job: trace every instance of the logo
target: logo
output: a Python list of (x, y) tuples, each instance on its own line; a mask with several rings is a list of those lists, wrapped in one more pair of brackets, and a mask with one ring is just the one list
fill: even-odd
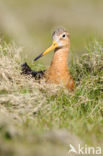
[(100, 155), (102, 152), (101, 147), (97, 146), (99, 147), (90, 147), (86, 145), (82, 146), (79, 144), (78, 145), (76, 149), (71, 143), (69, 146), (70, 148), (68, 152), (69, 153), (82, 154), (80, 155), (87, 154), (91, 154), (89, 155), (93, 154)]

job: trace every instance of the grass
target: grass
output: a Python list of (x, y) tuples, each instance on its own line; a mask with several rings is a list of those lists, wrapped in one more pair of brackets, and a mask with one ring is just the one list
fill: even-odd
[[(102, 5), (103, 7), (103, 1), (101, 0), (77, 0), (79, 1), (71, 0), (53, 0), (50, 2), (47, 0), (42, 1), (40, 0), (24, 0), (20, 1), (16, 0), (1, 0), (0, 7), (1, 12), (2, 16), (0, 18), (1, 22), (0, 23), (0, 30), (2, 38), (5, 38), (8, 42), (12, 40), (20, 44), (21, 45), (22, 43), (25, 48), (23, 55), (27, 55), (27, 60), (29, 59), (30, 60), (43, 51), (51, 44), (51, 35), (55, 28), (59, 26), (63, 26), (70, 34), (71, 38), (71, 49), (74, 54), (81, 54), (85, 52), (85, 47), (90, 40), (95, 38), (99, 40), (103, 40), (103, 27), (102, 29), (103, 22), (102, 18), (103, 12)], [(45, 56), (42, 60), (42, 64), (46, 62), (48, 65), (50, 61), (49, 57), (48, 56), (48, 60)]]
[[(59, 87), (51, 85), (47, 85), (43, 82), (39, 83), (30, 77), (26, 77), (20, 74), (20, 65), (22, 61), (20, 55), (23, 49), (16, 47), (16, 44), (8, 44), (2, 41), (0, 45), (0, 111), (0, 156), (5, 155), (10, 156), (17, 155), (34, 155), (39, 156), (43, 155), (52, 156), (62, 156), (67, 155), (68, 151), (68, 147), (70, 143), (77, 147), (78, 143), (91, 145), (95, 146), (97, 145), (102, 146), (103, 142), (103, 76), (103, 49), (102, 45), (96, 41), (90, 44), (87, 49), (89, 51), (86, 53), (72, 61), (70, 67), (70, 71), (73, 76), (75, 83), (75, 92), (68, 92)], [(40, 67), (44, 69), (44, 67), (40, 63), (33, 69), (40, 69)]]

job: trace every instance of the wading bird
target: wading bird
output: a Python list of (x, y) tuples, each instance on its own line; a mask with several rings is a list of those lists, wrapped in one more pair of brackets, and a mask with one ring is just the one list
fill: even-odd
[(74, 88), (74, 82), (71, 75), (70, 74), (68, 68), (67, 60), (68, 56), (68, 54), (70, 47), (70, 37), (68, 32), (62, 28), (58, 28), (57, 30), (53, 32), (52, 37), (53, 41), (51, 46), (46, 50), (43, 52), (37, 57), (33, 60), (35, 61), (46, 54), (53, 50), (54, 50), (54, 53), (52, 61), (50, 66), (47, 70), (43, 71), (35, 71), (31, 70), (31, 68), (25, 62), (22, 66), (22, 74), (28, 74), (32, 75), (36, 79), (45, 78), (45, 80), (47, 83), (62, 84), (62, 85), (70, 90), (73, 90)]

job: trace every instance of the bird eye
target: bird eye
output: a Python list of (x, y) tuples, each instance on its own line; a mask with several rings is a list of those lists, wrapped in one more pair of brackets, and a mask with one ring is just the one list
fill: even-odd
[(66, 35), (64, 34), (62, 36), (64, 39)]

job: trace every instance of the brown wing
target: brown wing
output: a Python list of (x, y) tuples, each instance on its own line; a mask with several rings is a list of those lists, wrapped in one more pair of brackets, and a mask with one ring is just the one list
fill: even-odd
[(73, 79), (71, 75), (69, 75), (68, 83), (67, 84), (67, 88), (71, 90), (72, 92), (74, 89), (74, 83)]

